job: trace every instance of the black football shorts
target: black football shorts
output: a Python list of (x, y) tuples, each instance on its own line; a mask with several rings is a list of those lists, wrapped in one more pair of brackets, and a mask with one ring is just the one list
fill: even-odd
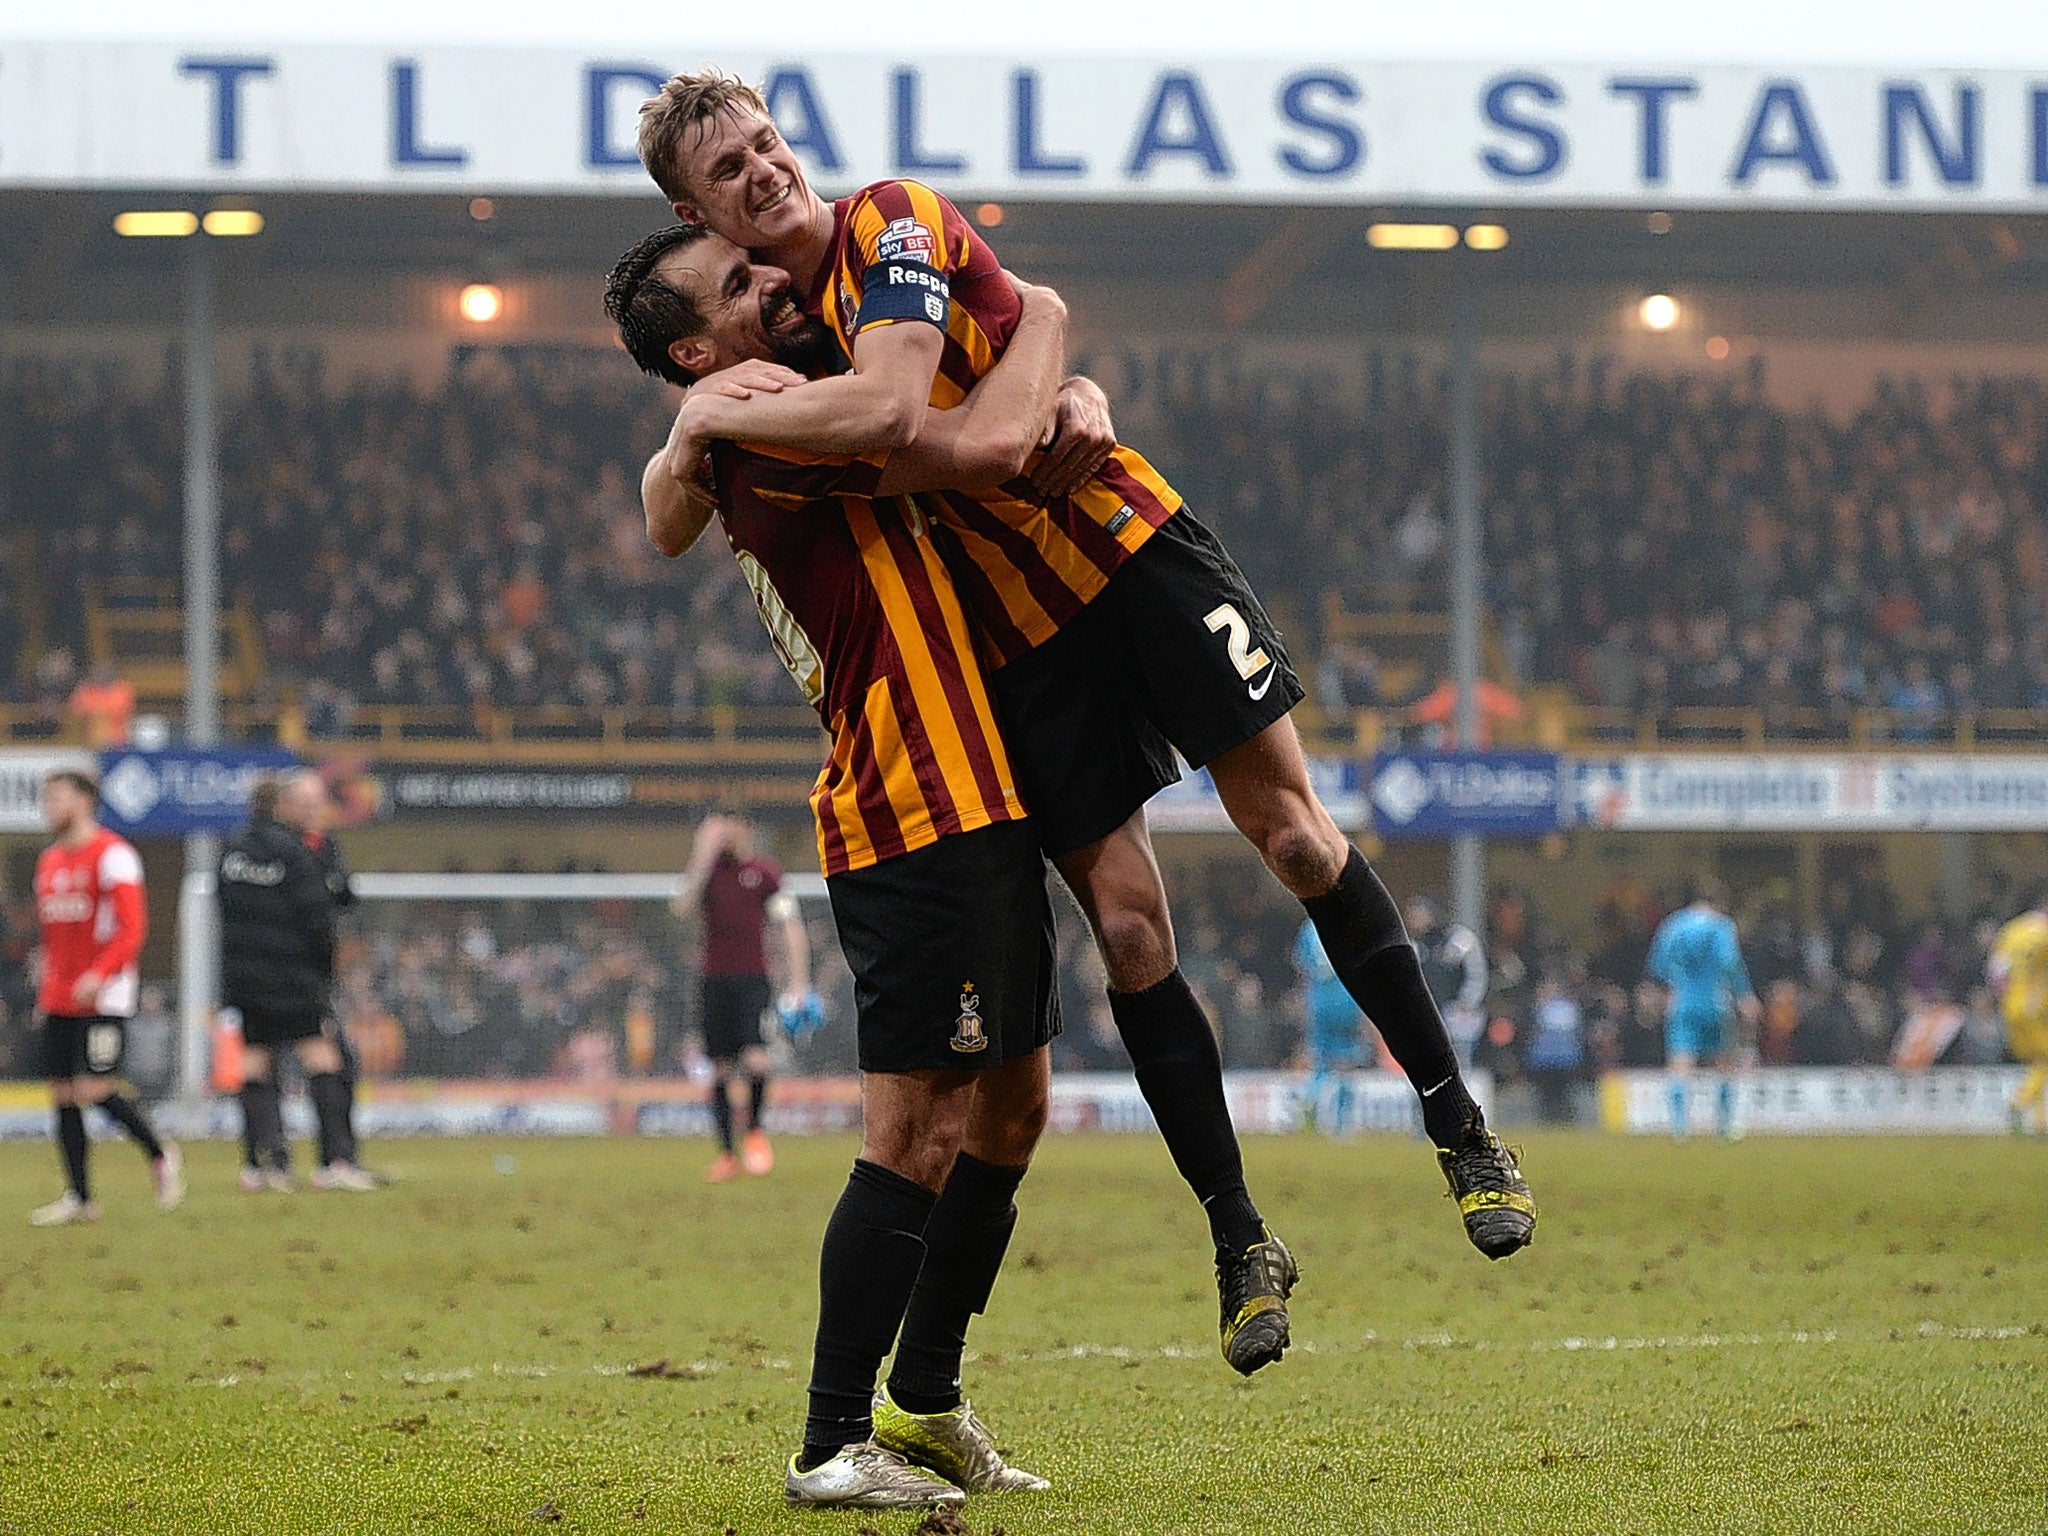
[(981, 1069), (1021, 1058), (1046, 1045), (1060, 1030), (1052, 919), (1040, 846), (1028, 820), (998, 823), (945, 837), (921, 849), (828, 878), (826, 885), (842, 948), (855, 983), (859, 1068), (864, 1072)]
[(125, 1019), (102, 1016), (75, 1016), (45, 1015), (41, 1024), (39, 1050), (42, 1076), (48, 1081), (91, 1076), (110, 1077), (119, 1072), (125, 1049)]
[(706, 976), (701, 979), (700, 1024), (706, 1054), (715, 1063), (737, 1062), (746, 1049), (763, 1045), (763, 1017), (772, 1004), (772, 990), (768, 977), (760, 975)]
[(321, 1015), (283, 1014), (243, 1009), (242, 1014), (242, 1034), (246, 1044), (266, 1049), (295, 1044), (300, 1041), (318, 1037), (324, 1033)]
[(1257, 735), (1291, 711), (1305, 694), (1278, 632), (1235, 562), (1212, 532), (1185, 509), (1175, 514), (1122, 566), (1088, 607), (1046, 642), (995, 671), (991, 680), (1019, 785), (1047, 855), (1056, 858), (1106, 837), (1180, 774), (1176, 754), (1198, 769)]

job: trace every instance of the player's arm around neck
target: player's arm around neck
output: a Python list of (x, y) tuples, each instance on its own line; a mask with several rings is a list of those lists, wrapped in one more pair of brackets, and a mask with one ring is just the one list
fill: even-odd
[(979, 489), (996, 486), (1016, 477), (1047, 435), (1064, 368), (1067, 309), (1053, 289), (1019, 284), (1023, 308), (1007, 349), (990, 373), (975, 385), (961, 405), (949, 410), (930, 409), (916, 442), (892, 454), (879, 482), (878, 494), (890, 495), (947, 489)]
[(899, 449), (914, 442), (922, 429), (946, 334), (933, 325), (900, 322), (872, 327), (860, 333), (854, 346), (854, 372), (808, 383), (801, 388), (739, 400), (723, 395), (693, 393), (678, 416), (678, 431), (691, 438), (742, 440), (823, 453), (865, 454), (878, 449)]
[(643, 507), (649, 540), (664, 555), (673, 559), (691, 548), (705, 531), (716, 512), (715, 498), (695, 472), (680, 480), (670, 470), (672, 448), (665, 447), (650, 458), (644, 470), (642, 482)]

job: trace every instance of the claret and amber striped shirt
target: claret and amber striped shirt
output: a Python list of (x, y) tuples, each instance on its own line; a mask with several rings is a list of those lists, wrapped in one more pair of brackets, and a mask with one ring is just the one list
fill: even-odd
[(880, 465), (782, 449), (720, 442), (712, 458), (722, 522), (776, 650), (832, 737), (831, 753), (811, 793), (821, 865), (828, 876), (859, 869), (933, 843), (941, 837), (1025, 816), (962, 603), (931, 536), (930, 523), (915, 498), (871, 499)]
[[(1043, 499), (1023, 476), (991, 491), (940, 493), (922, 497), (956, 539), (955, 576), (1000, 665), (1045, 641), (1095, 597), (1115, 571), (1182, 505), (1180, 496), (1140, 454), (1121, 445), (1095, 476), (1069, 497)], [(899, 180), (876, 183), (835, 205), (834, 242), (807, 305), (830, 325), (849, 355), (861, 330), (906, 321), (936, 324), (946, 337), (929, 403), (949, 410), (996, 364), (1016, 327), (1022, 305), (996, 257), (951, 203), (921, 182)]]

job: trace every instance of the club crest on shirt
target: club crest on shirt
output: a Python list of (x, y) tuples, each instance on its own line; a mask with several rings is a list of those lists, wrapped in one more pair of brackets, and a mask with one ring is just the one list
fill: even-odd
[(937, 266), (938, 242), (933, 233), (913, 216), (893, 220), (876, 239), (876, 262), (911, 260), (933, 267)]
[(988, 1040), (980, 1013), (981, 1002), (971, 983), (964, 984), (960, 999), (961, 1012), (956, 1020), (956, 1030), (949, 1043), (954, 1052), (964, 1054), (976, 1054), (988, 1047)]

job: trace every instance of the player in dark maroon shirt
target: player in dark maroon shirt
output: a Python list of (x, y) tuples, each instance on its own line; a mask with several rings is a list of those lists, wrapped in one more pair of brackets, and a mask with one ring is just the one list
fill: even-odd
[[(781, 931), (788, 974), (785, 996), (800, 998), (810, 990), (808, 940), (793, 899), (782, 892), (782, 870), (773, 860), (756, 855), (753, 829), (740, 819), (712, 814), (698, 829), (675, 908), (678, 917), (698, 919), (702, 930), (700, 1029), (714, 1072), (710, 1106), (721, 1150), (705, 1174), (710, 1182), (730, 1181), (741, 1166), (756, 1177), (771, 1172), (774, 1156), (763, 1125), (770, 1062), (761, 1027), (774, 1002), (765, 935), (771, 922)], [(732, 1078), (744, 1073), (749, 1089), (745, 1136), (736, 1159)]]

